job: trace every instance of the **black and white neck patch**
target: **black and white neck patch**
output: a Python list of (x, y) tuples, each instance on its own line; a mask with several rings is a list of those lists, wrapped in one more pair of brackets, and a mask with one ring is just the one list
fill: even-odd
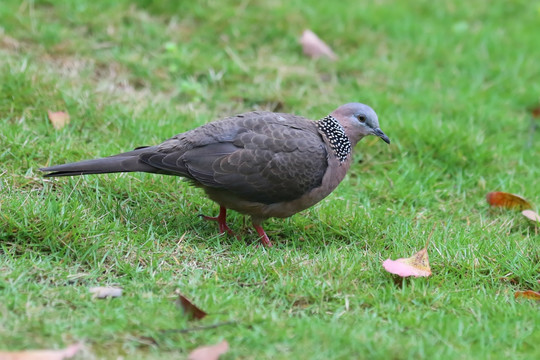
[(338, 121), (332, 116), (328, 115), (322, 119), (317, 122), (317, 126), (322, 133), (327, 137), (331, 147), (335, 155), (340, 161), (340, 162), (344, 162), (349, 154), (351, 153), (352, 147), (348, 137), (345, 133), (344, 129)]

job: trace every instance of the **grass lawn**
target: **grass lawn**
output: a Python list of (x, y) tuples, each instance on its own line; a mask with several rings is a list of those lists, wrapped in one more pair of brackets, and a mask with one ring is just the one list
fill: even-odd
[[(79, 359), (181, 359), (196, 347), (228, 340), (231, 350), (221, 359), (540, 359), (540, 313), (537, 301), (513, 299), (516, 290), (540, 290), (540, 236), (535, 226), (516, 212), (489, 209), (484, 194), (498, 190), (521, 194), (540, 206), (540, 120), (531, 117), (530, 109), (540, 103), (540, 3), (536, 1), (304, 1), (98, 1), (2, 0), (0, 7), (0, 325), (0, 350), (59, 348), (81, 341), (86, 345)], [(374, 137), (364, 139), (355, 149), (355, 164), (339, 188), (320, 204), (288, 219), (270, 219), (264, 226), (276, 246), (270, 249), (256, 246), (257, 235), (241, 215), (230, 212), (230, 225), (243, 239), (218, 235), (216, 224), (201, 220), (197, 214), (217, 214), (218, 207), (179, 178), (135, 173), (44, 180), (38, 167), (109, 155), (154, 143), (226, 115), (260, 109), (292, 112), (318, 120), (343, 103), (355, 101), (370, 104), (378, 113), (381, 127), (392, 140), (390, 147)], [(429, 251), (433, 276), (399, 281), (383, 269), (382, 260), (409, 256), (422, 248), (434, 226)], [(341, 57), (335, 62), (305, 58), (297, 42), (305, 28), (313, 29)], [(178, 290), (211, 315), (200, 321), (189, 320), (173, 303)], [(89, 287), (115, 285), (125, 289), (122, 298), (93, 300)], [(71, 123), (55, 131), (47, 117), (47, 110), (69, 112)], [(180, 330), (232, 321), (218, 327), (186, 332)]]

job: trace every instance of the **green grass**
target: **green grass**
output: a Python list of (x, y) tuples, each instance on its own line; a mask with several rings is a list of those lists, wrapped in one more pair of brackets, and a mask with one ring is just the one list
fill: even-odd
[[(342, 2), (241, 1), (28, 1), (2, 0), (0, 12), (0, 349), (60, 348), (82, 340), (88, 349), (78, 358), (135, 359), (184, 358), (195, 347), (228, 339), (232, 349), (222, 359), (531, 359), (540, 357), (540, 313), (536, 302), (513, 299), (515, 290), (539, 290), (540, 251), (538, 230), (517, 213), (489, 209), (484, 198), (487, 191), (502, 190), (521, 194), (540, 205), (540, 123), (530, 117), (529, 109), (540, 102), (538, 22), (540, 18), (538, 1), (414, 1)], [(92, 176), (83, 178), (43, 179), (38, 167), (108, 155), (159, 142), (171, 136), (226, 115), (258, 109), (272, 109), (320, 119), (341, 104), (355, 100), (369, 104), (377, 110), (382, 128), (392, 140), (390, 147), (374, 138), (364, 139), (355, 149), (356, 164), (336, 191), (317, 206), (285, 220), (271, 219), (264, 226), (277, 247), (267, 249), (255, 246), (257, 236), (238, 214), (231, 213), (230, 224), (244, 239), (217, 236), (217, 225), (200, 220), (197, 214), (215, 214), (218, 207), (178, 178), (139, 174)], [(408, 256), (421, 249), (435, 224), (429, 251), (433, 277), (397, 281), (381, 267), (384, 259)], [(334, 63), (304, 58), (296, 39), (309, 27), (329, 43), (341, 59)], [(189, 321), (173, 304), (178, 289), (211, 315), (199, 322)], [(88, 287), (113, 284), (125, 288), (121, 299), (92, 300)], [(68, 111), (72, 120), (64, 129), (54, 130), (47, 118), (47, 109)], [(185, 333), (162, 332), (233, 321), (217, 328)]]

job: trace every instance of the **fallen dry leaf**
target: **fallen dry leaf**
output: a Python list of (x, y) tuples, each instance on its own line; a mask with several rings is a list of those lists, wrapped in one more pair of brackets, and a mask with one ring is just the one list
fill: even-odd
[(337, 60), (337, 56), (326, 43), (321, 40), (317, 35), (310, 30), (305, 30), (300, 38), (300, 42), (302, 46), (304, 54), (313, 58), (318, 58), (324, 56), (332, 60)]
[(530, 110), (531, 112), (531, 116), (532, 114), (533, 118), (540, 118), (540, 105), (538, 106), (536, 106)]
[(521, 297), (523, 298), (540, 301), (540, 293), (530, 290), (527, 290), (523, 291), (516, 291), (514, 295), (514, 296), (516, 299)]
[(53, 112), (50, 110), (48, 110), (48, 117), (54, 128), (58, 130), (61, 129), (70, 122), (70, 118), (68, 113), (66, 112), (61, 111), (57, 112)]
[(35, 350), (12, 352), (6, 352), (0, 351), (0, 360), (60, 360), (73, 357), (82, 347), (82, 344), (74, 344), (64, 349), (58, 350)]
[(124, 291), (120, 288), (112, 287), (91, 287), (90, 291), (96, 299), (97, 298), (102, 299), (110, 297), (112, 298), (114, 297), (118, 297), (122, 296), (122, 291)]
[(524, 216), (534, 222), (540, 223), (540, 215), (536, 212), (532, 210), (523, 210), (522, 213)]
[(190, 353), (188, 357), (189, 360), (217, 360), (220, 356), (228, 351), (229, 347), (228, 341), (224, 340), (220, 343), (215, 345), (206, 346), (202, 346), (197, 348)]
[(383, 262), (383, 266), (388, 272), (404, 277), (412, 276), (419, 277), (426, 277), (431, 275), (427, 251), (427, 246), (421, 250), (417, 253), (411, 257), (407, 258), (402, 258), (395, 260), (388, 259)]
[(491, 192), (486, 195), (486, 199), (488, 203), (492, 206), (503, 207), (511, 209), (519, 208), (521, 210), (529, 209), (533, 207), (527, 200), (522, 197), (517, 195), (504, 192)]
[(178, 293), (178, 298), (175, 303), (179, 307), (183, 310), (185, 314), (192, 318), (198, 319), (199, 320), (207, 316), (207, 313), (202, 310), (195, 305), (184, 296), (182, 294)]

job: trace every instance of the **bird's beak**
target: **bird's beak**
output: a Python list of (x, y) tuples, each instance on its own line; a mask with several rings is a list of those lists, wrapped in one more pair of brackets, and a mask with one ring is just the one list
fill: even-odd
[(380, 128), (376, 128), (375, 130), (374, 128), (373, 134), (379, 137), (385, 142), (388, 144), (390, 144), (390, 140), (386, 134), (384, 134), (384, 133)]

